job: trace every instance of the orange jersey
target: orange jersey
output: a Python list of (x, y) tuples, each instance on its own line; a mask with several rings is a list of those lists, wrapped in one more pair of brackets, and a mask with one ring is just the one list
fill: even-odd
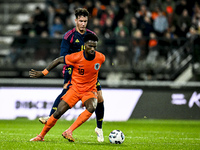
[(68, 55), (65, 56), (65, 63), (73, 66), (73, 71), (71, 79), (71, 84), (72, 84), (71, 88), (80, 93), (85, 92), (92, 91), (96, 91), (96, 84), (98, 76), (98, 73), (102, 64), (105, 60), (105, 56), (102, 53), (95, 51), (95, 56), (93, 60), (87, 60), (84, 55), (84, 51), (79, 51), (81, 52), (78, 52)]

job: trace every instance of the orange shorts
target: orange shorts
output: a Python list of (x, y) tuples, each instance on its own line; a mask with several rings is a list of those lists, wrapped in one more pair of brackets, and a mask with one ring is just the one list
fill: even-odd
[(80, 100), (82, 101), (82, 105), (84, 106), (84, 102), (89, 99), (92, 98), (98, 99), (97, 98), (97, 92), (95, 91), (93, 91), (81, 93), (76, 92), (73, 88), (70, 88), (66, 93), (66, 94), (61, 97), (61, 100), (64, 100), (70, 107), (71, 108)]

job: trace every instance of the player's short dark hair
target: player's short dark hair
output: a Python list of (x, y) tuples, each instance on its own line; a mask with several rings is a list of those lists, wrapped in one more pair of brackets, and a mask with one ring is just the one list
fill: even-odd
[(83, 8), (77, 8), (75, 11), (75, 15), (77, 19), (79, 17), (77, 16), (82, 16), (86, 17), (87, 16), (88, 18), (89, 14), (89, 13), (87, 9)]
[(86, 34), (84, 38), (84, 42), (86, 42), (90, 40), (93, 41), (97, 41), (98, 43), (98, 38), (95, 34), (89, 33), (90, 34)]

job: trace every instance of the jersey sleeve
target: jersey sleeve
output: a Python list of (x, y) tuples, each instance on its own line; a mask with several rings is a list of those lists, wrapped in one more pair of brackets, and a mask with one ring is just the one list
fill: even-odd
[(62, 39), (61, 45), (60, 48), (60, 56), (64, 56), (70, 54), (68, 53), (70, 46), (70, 42), (68, 40)]
[(64, 59), (65, 64), (72, 65), (74, 64), (74, 60), (73, 57), (74, 59), (73, 54), (70, 55), (66, 55)]
[(65, 64), (72, 65), (73, 67), (74, 63), (75, 65), (78, 60), (79, 60), (80, 56), (78, 53), (73, 53), (69, 55), (66, 55), (64, 59)]
[(71, 43), (70, 41), (72, 37), (72, 30), (70, 30), (66, 32), (63, 37), (60, 48), (60, 56), (64, 56), (69, 54), (69, 51)]

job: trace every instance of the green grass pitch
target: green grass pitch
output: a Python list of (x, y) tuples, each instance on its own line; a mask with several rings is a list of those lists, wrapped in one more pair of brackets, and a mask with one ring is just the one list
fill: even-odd
[[(73, 135), (76, 140), (73, 144), (69, 142), (61, 136), (62, 132), (66, 130), (74, 121), (59, 120), (57, 123), (49, 132), (45, 137), (45, 142), (30, 142), (29, 140), (39, 134), (43, 127), (43, 125), (37, 120), (29, 120), (24, 118), (20, 118), (15, 120), (0, 120), (0, 149), (3, 150), (40, 150), (60, 150), (64, 149), (71, 150), (131, 150), (133, 149), (144, 150), (200, 150), (200, 121), (184, 120), (161, 120), (139, 119), (134, 119), (124, 122), (104, 122), (103, 125), (104, 135), (105, 141), (102, 143), (98, 143), (96, 138), (96, 134), (94, 131), (96, 124), (95, 120), (90, 120), (85, 123), (73, 132)], [(110, 144), (108, 138), (109, 133), (114, 129), (118, 129), (122, 131), (125, 135), (125, 139), (124, 143), (119, 145), (115, 144)]]

